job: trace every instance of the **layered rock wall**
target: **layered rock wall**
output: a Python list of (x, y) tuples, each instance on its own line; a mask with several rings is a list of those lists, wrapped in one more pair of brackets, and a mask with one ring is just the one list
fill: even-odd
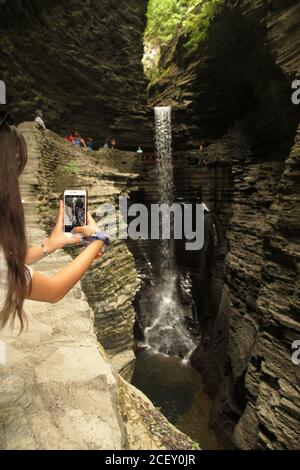
[[(127, 154), (117, 151), (104, 150), (92, 153), (76, 148), (50, 131), (39, 133), (40, 145), (38, 176), (39, 196), (39, 205), (44, 227), (48, 230), (53, 226), (58, 200), (66, 188), (74, 189), (83, 188), (88, 189), (89, 210), (93, 215), (102, 204), (110, 204), (112, 209), (116, 208), (115, 214), (118, 222), (118, 212), (119, 196), (128, 194), (127, 187), (130, 181), (134, 181), (138, 175), (132, 172), (120, 172), (118, 166)], [(109, 354), (115, 358), (121, 368), (133, 360), (133, 325), (135, 314), (132, 304), (135, 294), (139, 286), (139, 282), (133, 258), (123, 241), (115, 239), (103, 258), (94, 264), (81, 282), (95, 316), (95, 323), (98, 339)], [(74, 248), (73, 255), (78, 252)], [(97, 221), (102, 218), (95, 216)]]
[(208, 167), (224, 163), (230, 167), (233, 175), (233, 190), (229, 210), (232, 214), (231, 220), (221, 224), (226, 233), (226, 259), (212, 260), (211, 272), (223, 272), (222, 276), (212, 276), (208, 302), (213, 320), (203, 331), (205, 338), (193, 359), (194, 365), (206, 373), (208, 383), (217, 394), (212, 421), (241, 449), (296, 449), (300, 446), (299, 409), (300, 380), (299, 368), (291, 363), (292, 342), (299, 337), (299, 146), (298, 139), (299, 109), (291, 103), (291, 83), (299, 71), (299, 32), (300, 14), (299, 3), (290, 1), (271, 2), (243, 0), (239, 2), (225, 2), (225, 6), (212, 23), (206, 39), (193, 54), (184, 45), (184, 38), (178, 34), (162, 55), (161, 66), (164, 71), (160, 80), (151, 87), (151, 103), (172, 104), (175, 147), (199, 146), (202, 141), (205, 145), (203, 155)]

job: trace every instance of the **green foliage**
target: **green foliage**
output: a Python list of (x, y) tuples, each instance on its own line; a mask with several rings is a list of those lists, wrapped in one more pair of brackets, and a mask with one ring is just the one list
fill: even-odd
[(77, 162), (74, 160), (72, 160), (66, 164), (63, 168), (64, 175), (65, 174), (69, 176), (75, 176), (77, 173)]
[(148, 22), (145, 34), (145, 39), (153, 43), (157, 42), (161, 45), (165, 45), (172, 39), (175, 29), (182, 19), (186, 6), (184, 6), (185, 0), (149, 0), (147, 14)]
[(219, 8), (224, 2), (224, 0), (202, 0), (200, 3), (199, 0), (190, 0), (189, 3), (194, 3), (187, 14), (182, 23), (183, 28), (188, 38), (187, 46), (193, 49), (197, 48), (200, 43), (206, 38), (210, 25), (216, 14)]
[(199, 443), (195, 441), (193, 441), (192, 445), (192, 449), (195, 450), (201, 450)]
[(148, 20), (147, 28), (145, 34), (145, 40), (154, 44), (156, 43), (162, 46), (167, 45), (175, 35), (177, 27), (180, 25), (186, 35), (187, 39), (186, 43), (188, 47), (193, 48), (197, 47), (202, 40), (206, 37), (208, 29), (219, 7), (225, 0), (149, 0), (147, 16)]

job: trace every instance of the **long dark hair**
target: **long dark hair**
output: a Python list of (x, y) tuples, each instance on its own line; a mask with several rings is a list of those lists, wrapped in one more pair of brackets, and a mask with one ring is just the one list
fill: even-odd
[(26, 321), (26, 317), (23, 311), (23, 305), (28, 289), (28, 270), (25, 266), (25, 262), (27, 250), (27, 244), (25, 228), (24, 212), (20, 192), (18, 179), (23, 171), (27, 161), (27, 149), (24, 137), (19, 133), (15, 127), (5, 124), (0, 131), (0, 249), (2, 249), (6, 260), (8, 269), (7, 288), (7, 296), (3, 307), (0, 311), (0, 330), (9, 322), (12, 326), (17, 316), (19, 318), (22, 332)]

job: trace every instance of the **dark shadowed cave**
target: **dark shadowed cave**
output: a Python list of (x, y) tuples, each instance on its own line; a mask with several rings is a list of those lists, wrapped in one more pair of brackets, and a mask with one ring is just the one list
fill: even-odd
[[(173, 159), (176, 200), (195, 203), (203, 200), (210, 210), (205, 219), (206, 243), (199, 253), (186, 252), (181, 241), (176, 241), (176, 264), (181, 274), (189, 273), (192, 281), (192, 296), (195, 304), (198, 345), (191, 358), (191, 364), (201, 375), (213, 403), (210, 423), (214, 430), (233, 447), (241, 449), (300, 449), (300, 368), (291, 362), (292, 342), (300, 338), (299, 307), (299, 245), (300, 227), (299, 182), (300, 135), (299, 130), (299, 107), (291, 103), (291, 84), (300, 72), (300, 2), (290, 0), (271, 1), (263, 0), (225, 1), (211, 23), (205, 40), (193, 51), (186, 48), (184, 31), (178, 27), (169, 43), (162, 50), (159, 67), (164, 72), (149, 84), (144, 74), (142, 60), (147, 1), (55, 1), (13, 0), (0, 3), (1, 24), (0, 77), (7, 83), (9, 107), (19, 122), (30, 120), (36, 108), (43, 108), (48, 127), (62, 136), (69, 130), (77, 128), (86, 135), (92, 134), (100, 147), (107, 136), (117, 136), (121, 150), (135, 150), (139, 144), (147, 151), (143, 159), (131, 165), (140, 177), (128, 184), (131, 200), (150, 204), (158, 200), (154, 151), (153, 106), (172, 105)], [(146, 295), (158, 262), (155, 242), (129, 240), (128, 245), (143, 281), (135, 300), (137, 315), (135, 334), (140, 338), (139, 301)], [(149, 271), (148, 260), (153, 268)]]

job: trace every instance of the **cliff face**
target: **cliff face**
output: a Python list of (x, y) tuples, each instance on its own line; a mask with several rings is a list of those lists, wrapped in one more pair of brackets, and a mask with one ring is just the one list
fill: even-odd
[[(73, 130), (77, 130), (87, 136), (92, 135), (102, 147), (106, 137), (115, 136), (123, 148), (132, 148), (136, 149), (137, 145), (152, 146), (151, 126), (147, 126), (146, 82), (144, 78), (141, 61), (143, 53), (143, 41), (142, 37), (145, 25), (146, 2), (103, 0), (88, 1), (80, 0), (75, 3), (70, 0), (58, 1), (48, 0), (34, 1), (13, 0), (0, 3), (0, 28), (1, 40), (0, 49), (1, 79), (6, 81), (9, 109), (18, 121), (31, 119), (36, 109), (40, 108), (44, 110), (44, 115), (47, 126), (62, 135)], [(137, 142), (137, 130), (143, 128), (143, 142)]]
[[(212, 23), (206, 39), (193, 54), (184, 47), (184, 39), (179, 33), (162, 56), (160, 67), (165, 70), (158, 82), (151, 86), (150, 97), (152, 104), (169, 104), (173, 106), (173, 121), (175, 148), (197, 146), (204, 141), (207, 145), (203, 152), (199, 152), (199, 158), (207, 160), (209, 169), (224, 163), (232, 171), (233, 191), (227, 208), (232, 214), (229, 224), (215, 210), (218, 195), (212, 193), (208, 203), (219, 223), (219, 233), (225, 233), (227, 239), (223, 245), (226, 257), (212, 255), (207, 307), (203, 307), (202, 315), (210, 315), (203, 330), (204, 339), (193, 359), (194, 365), (205, 372), (208, 382), (217, 391), (213, 422), (241, 448), (297, 449), (300, 444), (299, 413), (299, 397), (300, 391), (299, 368), (291, 362), (292, 342), (299, 338), (299, 219), (299, 109), (291, 104), (291, 83), (299, 69), (299, 36), (300, 8), (298, 2), (284, 1), (274, 3), (244, 0), (239, 2), (225, 2), (225, 6)], [(198, 299), (205, 287), (204, 280), (199, 286)], [(199, 190), (204, 185), (199, 180)]]
[(173, 130), (176, 148), (181, 147), (199, 146), (201, 142), (210, 141), (223, 136), (227, 129), (247, 116), (247, 125), (250, 135), (256, 144), (281, 145), (287, 138), (294, 139), (298, 115), (296, 108), (291, 102), (291, 81), (296, 77), (299, 66), (298, 50), (300, 41), (298, 32), (299, 18), (299, 5), (292, 0), (282, 0), (273, 5), (264, 0), (242, 0), (231, 6), (233, 2), (227, 1), (210, 26), (206, 40), (200, 43), (198, 50), (190, 50), (186, 45), (185, 37), (180, 34), (180, 30), (168, 47), (163, 51), (160, 63), (161, 77), (150, 85), (149, 96), (151, 105), (164, 104), (173, 106)]

